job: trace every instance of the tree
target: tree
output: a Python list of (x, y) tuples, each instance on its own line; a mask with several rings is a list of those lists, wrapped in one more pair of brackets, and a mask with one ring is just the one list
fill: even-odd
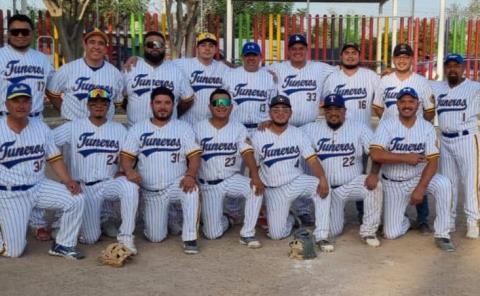
[(447, 9), (447, 15), (450, 17), (464, 18), (468, 18), (477, 19), (480, 14), (480, 0), (470, 0), (469, 4), (466, 6), (462, 6), (456, 3), (451, 4)]
[[(195, 34), (200, 10), (200, 1), (196, 0), (166, 0), (166, 13), (169, 36), (168, 40), (170, 48), (170, 53), (173, 59), (182, 55), (182, 50), (185, 41), (186, 45), (185, 52), (187, 56), (191, 54), (195, 38)], [(172, 10), (175, 3), (175, 11)]]

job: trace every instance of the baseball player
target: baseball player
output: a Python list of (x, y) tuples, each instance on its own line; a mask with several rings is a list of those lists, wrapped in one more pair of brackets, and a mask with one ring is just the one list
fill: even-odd
[(479, 236), (478, 222), (480, 218), (479, 209), (479, 194), (478, 190), (479, 166), (479, 135), (477, 122), (480, 111), (480, 83), (472, 81), (464, 77), (465, 66), (463, 57), (458, 54), (449, 54), (445, 60), (445, 74), (447, 81), (441, 83), (436, 101), (439, 127), (441, 131), (440, 152), (440, 168), (442, 173), (450, 179), (454, 193), (452, 210), (451, 231), (455, 229), (456, 208), (458, 199), (459, 177), (462, 183), (464, 195), (464, 208), (467, 220), (467, 237), (476, 240)]
[(254, 133), (259, 124), (269, 120), (268, 111), (268, 103), (277, 92), (275, 83), (271, 74), (266, 71), (265, 68), (260, 68), (261, 56), (261, 51), (259, 45), (253, 42), (248, 42), (243, 45), (242, 56), (243, 66), (232, 70), (228, 72), (223, 80), (223, 87), (229, 91), (232, 97), (234, 105), (231, 118), (243, 124), (247, 129), (250, 136)]
[(106, 116), (111, 102), (110, 95), (106, 90), (95, 88), (89, 92), (87, 104), (90, 114), (88, 118), (69, 121), (54, 130), (54, 139), (57, 146), (61, 147), (67, 144), (70, 150), (70, 170), (73, 178), (81, 183), (82, 190), (85, 196), (85, 207), (80, 235), (80, 242), (87, 244), (94, 244), (101, 236), (100, 214), (102, 206), (104, 200), (120, 200), (122, 222), (117, 239), (135, 254), (138, 252), (135, 246), (133, 233), (135, 225), (135, 219), (138, 202), (138, 186), (119, 174), (118, 169), (118, 160), (121, 147), (124, 143), (127, 131), (121, 124), (108, 120)]
[[(396, 100), (398, 92), (405, 87), (410, 87), (416, 90), (419, 94), (420, 106), (417, 112), (418, 115), (422, 115), (427, 121), (431, 121), (435, 115), (434, 96), (432, 89), (426, 78), (412, 71), (413, 55), (413, 50), (408, 44), (402, 43), (394, 47), (393, 57), (393, 61), (395, 68), (393, 72), (382, 77), (379, 87), (376, 89), (372, 106), (375, 114), (382, 119), (392, 115), (397, 116), (398, 112), (396, 105)], [(422, 234), (427, 235), (431, 233), (428, 223), (429, 208), (428, 207), (428, 199), (425, 198), (424, 201), (416, 206), (417, 214), (417, 221), (416, 226)]]
[[(16, 14), (8, 19), (8, 32), (7, 37), (9, 43), (0, 49), (0, 118), (6, 114), (5, 100), (8, 86), (13, 83), (23, 83), (29, 85), (32, 92), (32, 110), (30, 117), (40, 117), (44, 107), (44, 100), (45, 90), (47, 83), (53, 75), (54, 70), (50, 60), (42, 53), (29, 47), (32, 43), (34, 26), (32, 21), (28, 16), (20, 14)], [(43, 218), (44, 214), (44, 210), (34, 208), (32, 212), (32, 217), (29, 224), (35, 229), (35, 237), (39, 240), (45, 241), (52, 240), (46, 228), (47, 224)]]
[(321, 62), (307, 61), (307, 40), (303, 35), (297, 34), (289, 36), (288, 45), (288, 50), (289, 60), (281, 63), (274, 63), (268, 67), (274, 72), (277, 78), (277, 89), (280, 94), (288, 97), (292, 104), (292, 117), (289, 124), (299, 127), (316, 120), (319, 114), (319, 108), (325, 80), (329, 74), (333, 72), (335, 68), (327, 64)]
[[(95, 29), (85, 34), (83, 39), (84, 57), (78, 59), (68, 63), (60, 67), (48, 84), (46, 94), (54, 106), (61, 111), (61, 115), (64, 119), (71, 120), (85, 118), (89, 116), (87, 105), (88, 92), (95, 88), (101, 88), (107, 90), (111, 95), (115, 103), (121, 103), (123, 99), (123, 90), (124, 90), (122, 74), (111, 64), (104, 59), (106, 54), (108, 38), (106, 34), (97, 29)], [(113, 117), (115, 109), (114, 104), (111, 104), (108, 114), (109, 120)]]
[[(144, 59), (140, 58), (130, 71), (124, 73), (126, 91), (128, 96), (127, 115), (129, 126), (152, 117), (152, 112), (150, 106), (150, 96), (151, 90), (157, 87), (166, 87), (172, 90), (175, 96), (176, 104), (181, 103), (181, 105), (190, 104), (194, 97), (194, 93), (190, 85), (188, 78), (170, 61), (164, 61), (166, 49), (164, 36), (160, 33), (155, 31), (150, 31), (145, 34), (144, 39)], [(174, 116), (176, 119), (176, 107), (174, 110)], [(179, 108), (187, 108), (183, 106)]]
[[(80, 227), (84, 202), (79, 185), (69, 175), (63, 162), (60, 152), (54, 143), (52, 132), (42, 121), (29, 118), (33, 103), (30, 86), (24, 83), (12, 84), (8, 87), (5, 104), (8, 115), (0, 119), (0, 134), (2, 135), (0, 143), (0, 255), (11, 257), (19, 257), (23, 252), (26, 245), (26, 236), (27, 224), (33, 207), (45, 209), (59, 209), (63, 212), (60, 222), (60, 230), (48, 254), (74, 259), (81, 259), (85, 256), (75, 248)], [(63, 184), (45, 178), (45, 165), (47, 161)]]
[(373, 247), (377, 247), (381, 244), (375, 235), (379, 225), (382, 205), (382, 196), (381, 187), (377, 186), (378, 180), (379, 165), (373, 165), (370, 175), (361, 174), (364, 170), (363, 154), (369, 154), (369, 147), (373, 134), (368, 126), (352, 119), (345, 119), (347, 113), (346, 102), (341, 94), (330, 94), (324, 100), (325, 117), (326, 121), (312, 123), (305, 125), (302, 129), (309, 138), (324, 168), (331, 189), (330, 236), (337, 236), (342, 232), (344, 224), (344, 212), (345, 202), (349, 200), (363, 200), (365, 204), (365, 213), (363, 217), (363, 222), (360, 227), (360, 235), (365, 243)]
[[(314, 236), (321, 250), (326, 252), (333, 251), (333, 244), (328, 240), (329, 228), (330, 197), (328, 183), (323, 170), (309, 141), (302, 131), (288, 123), (292, 113), (290, 100), (286, 96), (279, 95), (270, 100), (270, 113), (271, 123), (267, 129), (255, 133), (252, 138), (252, 145), (255, 151), (255, 156), (260, 168), (259, 173), (262, 183), (266, 186), (265, 195), (270, 239), (282, 239), (290, 235), (295, 220), (293, 215), (289, 214), (290, 206), (295, 199), (305, 196), (312, 198), (315, 208), (315, 227)], [(301, 164), (303, 158), (311, 169), (314, 176), (304, 175)]]
[[(196, 183), (196, 176), (200, 163), (201, 148), (195, 143), (195, 136), (191, 127), (188, 123), (171, 118), (173, 113), (175, 97), (170, 89), (164, 87), (154, 88), (151, 94), (151, 103), (153, 118), (135, 124), (129, 131), (124, 145), (121, 151), (121, 165), (128, 179), (140, 185), (145, 204), (144, 217), (145, 227), (144, 231), (146, 238), (153, 242), (159, 242), (166, 238), (167, 233), (168, 207), (171, 200), (180, 200), (183, 212), (183, 221), (182, 238), (184, 242), (184, 252), (188, 254), (198, 254), (197, 235), (196, 229), (199, 203), (198, 189)], [(138, 173), (132, 167), (136, 161)]]
[(222, 87), (224, 78), (230, 68), (223, 63), (213, 59), (218, 47), (218, 42), (216, 36), (210, 33), (201, 33), (197, 39), (197, 55), (193, 58), (183, 58), (172, 61), (189, 77), (191, 86), (195, 92), (195, 99), (192, 106), (185, 112), (181, 118), (193, 125), (202, 120), (206, 119), (210, 116), (208, 107), (210, 95), (215, 89)]
[[(198, 176), (202, 198), (202, 209), (203, 231), (207, 239), (215, 239), (221, 236), (229, 227), (228, 217), (222, 214), (224, 197), (245, 198), (245, 212), (244, 225), (240, 232), (240, 243), (250, 248), (260, 248), (261, 244), (255, 237), (255, 227), (262, 202), (263, 184), (259, 177), (252, 147), (247, 142), (247, 130), (241, 123), (229, 120), (232, 109), (232, 100), (228, 91), (220, 88), (211, 93), (210, 106), (212, 117), (201, 122), (194, 127), (196, 138), (202, 149), (201, 164)], [(250, 172), (251, 180), (240, 173), (242, 157)]]
[(419, 96), (413, 88), (408, 87), (400, 90), (397, 96), (397, 106), (399, 113), (398, 117), (393, 116), (381, 121), (376, 131), (370, 147), (370, 154), (373, 161), (382, 164), (382, 184), (384, 192), (384, 234), (387, 239), (395, 239), (405, 234), (411, 225), (405, 214), (408, 204), (416, 205), (423, 201), (426, 194), (436, 197), (436, 216), (434, 224), (435, 242), (440, 249), (447, 251), (455, 251), (455, 247), (449, 236), (450, 218), (450, 210), (452, 199), (451, 185), (449, 179), (436, 173), (438, 165), (439, 152), (436, 146), (436, 134), (434, 126), (416, 114), (420, 105)]

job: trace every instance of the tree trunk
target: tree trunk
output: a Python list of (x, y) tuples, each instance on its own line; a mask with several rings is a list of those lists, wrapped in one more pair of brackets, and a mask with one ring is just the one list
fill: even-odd
[(74, 20), (69, 20), (64, 17), (53, 17), (53, 21), (58, 29), (59, 34), (60, 48), (60, 52), (63, 57), (67, 63), (83, 56), (83, 41), (82, 43), (84, 29), (83, 22), (77, 22)]
[(192, 55), (199, 12), (199, 1), (189, 0), (176, 0), (176, 9), (175, 16), (171, 13), (174, 0), (166, 0), (167, 22), (168, 25), (170, 53), (172, 58), (177, 58), (182, 56), (182, 49), (185, 48), (184, 56), (188, 56)]

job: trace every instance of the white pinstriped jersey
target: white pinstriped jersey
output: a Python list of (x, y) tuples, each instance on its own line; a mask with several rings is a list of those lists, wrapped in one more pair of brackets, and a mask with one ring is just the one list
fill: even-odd
[(375, 91), (373, 103), (373, 107), (383, 109), (384, 111), (382, 118), (386, 118), (388, 116), (397, 116), (399, 113), (396, 104), (398, 91), (406, 87), (414, 88), (419, 96), (420, 105), (417, 114), (423, 117), (423, 111), (430, 111), (434, 110), (434, 94), (429, 82), (426, 78), (416, 73), (412, 73), (408, 79), (402, 81), (398, 78), (395, 72), (382, 77), (379, 87)]
[(73, 179), (87, 183), (100, 180), (111, 179), (118, 170), (118, 158), (121, 147), (125, 139), (127, 131), (120, 123), (109, 121), (100, 126), (95, 125), (87, 118), (67, 122), (54, 130), (54, 138), (56, 146), (61, 146), (68, 145), (70, 152), (70, 172)]
[(363, 168), (362, 157), (363, 153), (368, 154), (370, 142), (373, 136), (372, 131), (365, 124), (347, 119), (339, 129), (335, 130), (331, 129), (325, 121), (312, 123), (305, 125), (302, 129), (311, 141), (317, 155), (321, 162), (326, 174), (328, 181), (331, 186), (340, 186), (348, 183), (358, 176), (362, 174)]
[(0, 185), (4, 186), (13, 185), (33, 185), (45, 178), (45, 162), (55, 160), (61, 158), (61, 154), (58, 148), (54, 144), (52, 131), (49, 128), (43, 121), (36, 119), (29, 120), (28, 125), (22, 130), (20, 134), (15, 133), (7, 124), (7, 117), (0, 118), (0, 132), (1, 136), (0, 147)]
[(434, 89), (436, 96), (436, 108), (440, 130), (447, 133), (460, 132), (464, 130), (468, 130), (473, 133), (478, 132), (478, 127), (477, 123), (480, 112), (480, 83), (466, 79), (462, 83), (451, 89), (446, 81), (437, 84)]
[(380, 83), (380, 78), (376, 73), (368, 69), (361, 67), (359, 67), (356, 73), (351, 76), (346, 75), (341, 69), (334, 72), (326, 79), (323, 91), (322, 100), (328, 95), (334, 93), (342, 95), (345, 101), (346, 110), (346, 117), (349, 119), (361, 122), (368, 126), (371, 126), (371, 107), (375, 91)]
[[(371, 143), (370, 149), (379, 148), (394, 153), (401, 153), (405, 154), (412, 153), (423, 154), (428, 158), (439, 157), (439, 151), (436, 145), (436, 131), (432, 124), (423, 119), (422, 117), (418, 116), (414, 125), (410, 128), (405, 127), (398, 118), (392, 117), (381, 121), (375, 132), (373, 139)], [(421, 175), (426, 163), (420, 163), (415, 166), (403, 163), (399, 164), (382, 164), (382, 173), (388, 178), (394, 180), (407, 180)]]
[(277, 94), (276, 86), (273, 80), (273, 76), (263, 68), (262, 68), (255, 72), (247, 72), (243, 66), (232, 70), (226, 74), (226, 76), (223, 81), (223, 87), (230, 92), (234, 103), (234, 107), (232, 113), (231, 118), (245, 124), (258, 124), (269, 119), (268, 110), (269, 100)]
[(190, 109), (186, 111), (186, 113), (182, 115), (181, 119), (186, 121), (193, 125), (200, 121), (210, 117), (210, 112), (208, 108), (210, 95), (214, 90), (221, 87), (223, 83), (223, 79), (230, 68), (223, 63), (213, 60), (211, 64), (207, 66), (203, 65), (197, 58), (182, 58), (183, 59), (172, 60), (185, 74), (190, 80), (190, 84), (195, 94), (195, 100)]
[[(175, 96), (176, 104), (182, 99), (190, 99), (194, 94), (187, 77), (184, 74), (172, 61), (164, 61), (159, 67), (153, 67), (140, 57), (135, 67), (129, 72), (124, 73), (124, 83), (128, 96), (127, 115), (129, 127), (140, 121), (151, 118), (153, 116), (150, 104), (150, 99), (151, 91), (158, 87), (165, 87), (171, 90)], [(174, 108), (174, 113), (173, 117), (176, 118), (176, 108)]]
[(226, 125), (220, 129), (213, 126), (208, 119), (202, 121), (196, 125), (194, 129), (197, 143), (199, 143), (202, 150), (201, 163), (200, 169), (198, 175), (200, 179), (209, 180), (225, 179), (241, 171), (241, 164), (243, 160), (241, 155), (248, 151), (253, 151), (252, 147), (247, 142), (247, 129), (240, 123), (235, 121), (231, 121)]
[[(112, 65), (105, 60), (103, 66), (95, 70), (88, 66), (83, 58), (80, 58), (64, 65), (58, 70), (48, 84), (47, 90), (54, 95), (58, 95), (63, 94), (63, 100), (61, 108), (61, 114), (63, 118), (70, 120), (85, 118), (89, 116), (87, 105), (88, 92), (95, 88), (101, 88), (106, 90), (111, 94), (112, 102), (118, 103), (123, 100), (123, 93), (124, 87), (122, 74)], [(111, 104), (108, 114), (109, 120), (113, 117), (115, 109), (114, 104)]]
[(336, 70), (335, 68), (327, 64), (321, 62), (307, 61), (306, 65), (300, 69), (293, 67), (289, 60), (281, 63), (275, 63), (269, 66), (269, 69), (273, 71), (278, 77), (277, 88), (280, 94), (289, 97), (292, 107), (292, 115), (289, 122), (295, 126), (301, 126), (307, 123), (315, 121), (319, 114), (319, 107), (323, 91), (322, 90), (325, 80), (329, 74)]
[(10, 45), (6, 45), (0, 49), (0, 111), (6, 111), (5, 100), (8, 86), (13, 83), (24, 83), (29, 85), (32, 91), (32, 113), (42, 112), (44, 105), (45, 90), (48, 82), (54, 73), (54, 69), (50, 60), (42, 53), (33, 49), (29, 49), (24, 53), (15, 50)]
[(262, 131), (256, 131), (252, 138), (252, 146), (254, 147), (256, 160), (260, 167), (259, 173), (262, 181), (266, 186), (273, 187), (278, 187), (289, 183), (303, 173), (303, 169), (301, 163), (302, 158), (307, 159), (316, 156), (311, 144), (304, 133), (298, 128), (289, 125), (285, 131), (279, 135), (275, 134), (269, 129)]
[(152, 190), (163, 189), (185, 173), (187, 169), (187, 158), (202, 151), (195, 141), (195, 136), (190, 125), (186, 122), (174, 119), (170, 120), (166, 125), (159, 127), (155, 125), (148, 119), (134, 125), (129, 131), (124, 145), (121, 150), (124, 155), (138, 158), (137, 169), (142, 178), (142, 187)]

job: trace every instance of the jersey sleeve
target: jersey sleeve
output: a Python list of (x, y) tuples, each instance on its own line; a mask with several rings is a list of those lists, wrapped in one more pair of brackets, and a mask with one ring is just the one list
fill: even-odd
[(185, 156), (188, 158), (195, 155), (203, 153), (200, 147), (197, 143), (195, 139), (195, 135), (191, 128), (186, 128), (182, 141), (182, 147), (185, 153)]
[(373, 136), (373, 138), (370, 144), (370, 149), (381, 149), (385, 150), (387, 149), (390, 138), (389, 133), (384, 122), (381, 122), (377, 128)]
[(362, 148), (365, 154), (369, 154), (370, 146), (371, 143), (373, 138), (373, 133), (368, 127), (364, 126), (362, 132), (360, 139), (361, 145)]
[(239, 130), (240, 130), (239, 135), (236, 141), (239, 149), (240, 154), (244, 155), (242, 154), (249, 152), (253, 152), (253, 149), (251, 145), (249, 143), (248, 145), (247, 134), (248, 134), (247, 130), (244, 126), (239, 124), (238, 126)]
[(422, 84), (421, 99), (424, 111), (425, 112), (430, 112), (435, 110), (435, 97), (434, 92), (430, 84), (429, 84), (427, 79), (421, 79), (425, 82)]
[(45, 153), (47, 162), (50, 162), (58, 160), (62, 158), (62, 155), (59, 149), (56, 145), (54, 141), (54, 134), (52, 130), (48, 129), (46, 136), (46, 146)]
[(376, 88), (375, 88), (373, 100), (372, 104), (372, 108), (375, 109), (379, 109), (383, 110), (384, 108), (384, 100), (383, 98), (385, 90), (384, 84), (382, 80), (380, 80), (380, 82)]
[(134, 126), (129, 130), (127, 134), (124, 142), (121, 148), (121, 155), (134, 159), (137, 157), (139, 150), (139, 134), (137, 130), (137, 126)]
[(300, 151), (301, 155), (306, 161), (312, 159), (312, 158), (316, 158), (316, 154), (311, 143), (306, 134), (302, 131), (300, 131), (301, 142), (300, 145)]
[(194, 99), (194, 95), (195, 93), (191, 86), (190, 82), (186, 75), (185, 75), (183, 71), (179, 71), (180, 94), (180, 100), (185, 101), (189, 101), (193, 99)]
[(58, 71), (54, 73), (49, 81), (48, 80), (47, 87), (47, 94), (51, 96), (56, 96), (60, 97), (62, 92), (64, 92), (67, 85), (68, 77), (66, 74), (65, 67), (61, 67)]
[(72, 132), (72, 122), (67, 122), (62, 125), (58, 127), (53, 130), (53, 136), (54, 142), (56, 146), (60, 147), (71, 142)]
[(439, 150), (436, 144), (437, 143), (437, 139), (436, 132), (433, 126), (430, 125), (429, 131), (426, 136), (425, 155), (428, 159), (436, 158), (440, 156), (439, 154)]

